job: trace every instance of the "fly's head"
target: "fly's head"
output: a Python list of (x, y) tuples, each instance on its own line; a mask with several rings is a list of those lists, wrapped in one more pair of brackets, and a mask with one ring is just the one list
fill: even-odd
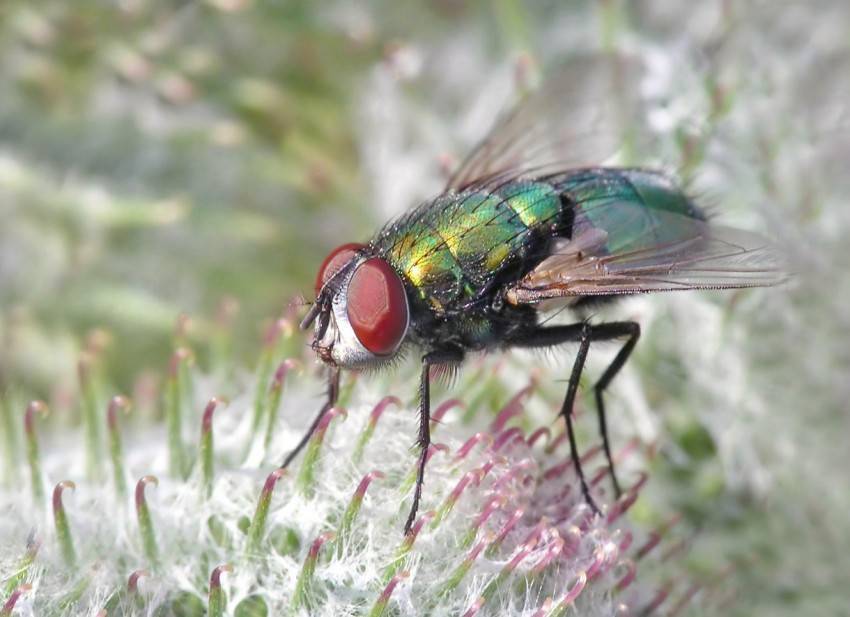
[(380, 364), (392, 358), (397, 352), (407, 333), (409, 325), (409, 308), (405, 288), (399, 276), (387, 261), (370, 254), (368, 246), (359, 244), (344, 244), (331, 252), (321, 265), (316, 280), (316, 301), (300, 325), (304, 330), (314, 322), (312, 347), (325, 364), (345, 368), (363, 368)]

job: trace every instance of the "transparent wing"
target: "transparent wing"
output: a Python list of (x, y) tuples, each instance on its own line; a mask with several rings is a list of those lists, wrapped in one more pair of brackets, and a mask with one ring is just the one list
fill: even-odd
[(622, 145), (626, 130), (637, 126), (638, 104), (637, 86), (640, 81), (640, 66), (635, 60), (615, 55), (583, 55), (571, 59), (542, 84), (539, 89), (525, 96), (518, 105), (499, 119), (484, 140), (474, 149), (450, 178), (446, 189), (458, 191), (496, 177), (507, 179), (529, 173), (540, 175), (571, 167), (596, 165), (613, 155)]
[[(549, 256), (508, 291), (508, 301), (517, 304), (533, 304), (548, 299), (575, 296), (591, 296), (694, 289), (725, 289), (776, 285), (786, 280), (776, 248), (760, 235), (695, 219), (672, 212), (657, 213), (653, 224), (642, 229), (619, 249), (611, 250), (611, 239), (616, 231), (601, 229), (586, 222), (576, 226), (572, 240), (555, 240)], [(616, 202), (599, 207), (614, 207)]]

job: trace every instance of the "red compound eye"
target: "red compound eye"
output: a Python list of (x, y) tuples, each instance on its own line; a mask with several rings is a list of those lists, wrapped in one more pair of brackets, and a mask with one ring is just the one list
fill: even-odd
[(366, 248), (366, 245), (355, 243), (348, 243), (340, 246), (333, 250), (325, 259), (319, 269), (315, 283), (315, 291), (317, 296), (326, 282), (359, 251)]
[(372, 258), (365, 261), (357, 267), (350, 281), (347, 292), (347, 313), (350, 324), (356, 336), (366, 349), (377, 355), (386, 355), (392, 353), (398, 346), (405, 335), (408, 323), (408, 308), (404, 286), (399, 276), (385, 260), (378, 258)]

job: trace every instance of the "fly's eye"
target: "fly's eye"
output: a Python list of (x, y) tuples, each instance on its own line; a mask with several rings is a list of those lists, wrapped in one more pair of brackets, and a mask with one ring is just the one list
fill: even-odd
[(340, 246), (333, 250), (324, 260), (318, 272), (315, 284), (315, 291), (317, 296), (326, 282), (344, 266), (359, 251), (366, 248), (365, 245), (357, 243), (348, 243)]
[(378, 258), (371, 258), (359, 265), (353, 274), (347, 290), (347, 314), (349, 322), (357, 338), (366, 349), (377, 355), (388, 355), (396, 349), (404, 337), (408, 323), (408, 308), (405, 290), (402, 282), (398, 275), (385, 260)]

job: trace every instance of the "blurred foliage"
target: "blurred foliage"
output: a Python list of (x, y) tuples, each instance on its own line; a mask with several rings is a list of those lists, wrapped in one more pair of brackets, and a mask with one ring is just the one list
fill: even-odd
[[(131, 373), (164, 355), (177, 314), (183, 310), (211, 316), (222, 297), (238, 297), (246, 324), (279, 311), (286, 300), (301, 290), (333, 236), (329, 226), (366, 233), (372, 223), (363, 215), (365, 199), (358, 175), (351, 119), (353, 83), (382, 54), (382, 38), (333, 26), (311, 2), (261, 3), (247, 11), (241, 2), (20, 2), (3, 2), (0, 24), (0, 177), (0, 307), (5, 338), (1, 379), (44, 394), (59, 373), (42, 362), (57, 343), (81, 340), (90, 328), (106, 327), (122, 347), (110, 355), (111, 375), (126, 388)], [(39, 359), (21, 360), (18, 351), (31, 350)]]

